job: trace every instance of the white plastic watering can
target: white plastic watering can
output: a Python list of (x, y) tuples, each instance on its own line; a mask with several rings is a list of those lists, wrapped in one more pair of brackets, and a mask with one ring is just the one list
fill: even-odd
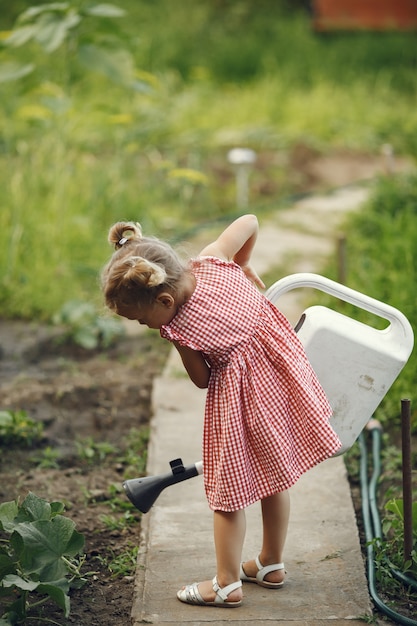
[(406, 363), (412, 351), (414, 340), (412, 328), (406, 317), (397, 309), (320, 275), (305, 273), (300, 273), (281, 278), (266, 291), (266, 296), (279, 307), (278, 299), (281, 295), (296, 288), (306, 287), (319, 290), (389, 321), (389, 325), (382, 331), (323, 306), (311, 306), (305, 310), (296, 327), (297, 333), (333, 409), (332, 425), (342, 442), (342, 447), (337, 454), (341, 454), (352, 446)]

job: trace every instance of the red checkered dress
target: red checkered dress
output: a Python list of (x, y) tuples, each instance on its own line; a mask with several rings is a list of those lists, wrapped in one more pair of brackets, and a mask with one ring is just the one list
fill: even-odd
[(211, 367), (211, 372), (206, 401), (203, 443), (204, 482), (209, 505), (213, 510), (232, 511), (244, 508), (259, 500), (291, 487), (304, 472), (334, 454), (341, 445), (329, 422), (331, 410), (324, 392), (306, 357), (303, 346), (286, 318), (247, 278), (237, 264), (212, 257), (202, 257), (192, 261), (191, 267), (196, 279), (196, 290), (169, 324), (161, 328), (161, 337), (202, 352)]

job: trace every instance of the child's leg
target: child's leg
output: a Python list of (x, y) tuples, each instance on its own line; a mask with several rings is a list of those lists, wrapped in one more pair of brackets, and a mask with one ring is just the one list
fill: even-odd
[[(286, 538), (289, 519), (290, 505), (289, 491), (284, 491), (264, 499), (261, 503), (262, 507), (263, 531), (263, 537), (262, 548), (258, 558), (263, 566), (281, 563), (283, 559), (283, 552)], [(271, 572), (265, 576), (265, 581), (277, 583), (283, 581), (285, 574), (284, 570), (277, 570)], [(246, 575), (251, 577), (255, 577), (258, 569), (254, 560), (243, 563), (243, 568)]]
[[(217, 577), (218, 583), (222, 588), (240, 579), (240, 565), (243, 545), (246, 529), (246, 521), (244, 509), (239, 511), (233, 512), (214, 511), (214, 536), (217, 565)], [(201, 595), (206, 601), (214, 600), (214, 594), (211, 580), (199, 583), (198, 588)], [(239, 601), (242, 597), (242, 589), (240, 588), (228, 595), (228, 601)]]

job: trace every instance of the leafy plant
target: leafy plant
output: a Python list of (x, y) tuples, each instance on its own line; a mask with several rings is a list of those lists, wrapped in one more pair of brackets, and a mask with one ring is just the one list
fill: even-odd
[(21, 410), (19, 411), (0, 411), (0, 445), (5, 446), (16, 446), (29, 447), (41, 440), (43, 433), (43, 424), (28, 417), (26, 411)]
[(96, 442), (90, 437), (75, 442), (79, 458), (90, 463), (95, 462), (103, 462), (107, 456), (116, 454), (117, 450), (110, 442)]
[(128, 526), (134, 524), (137, 520), (137, 516), (130, 511), (125, 511), (123, 515), (118, 517), (117, 516), (108, 514), (108, 515), (104, 514), (100, 516), (100, 520), (108, 530), (114, 531), (115, 530), (122, 530)]
[(147, 427), (140, 429), (132, 429), (126, 439), (127, 448), (119, 459), (119, 462), (126, 466), (125, 477), (126, 478), (137, 476), (143, 473), (146, 469), (147, 457), (147, 448), (149, 440), (149, 428)]
[(22, 624), (36, 607), (50, 599), (58, 605), (67, 617), (70, 612), (70, 601), (68, 593), (71, 586), (79, 586), (85, 583), (85, 579), (81, 574), (80, 569), (85, 560), (85, 556), (77, 557), (84, 547), (84, 536), (76, 531), (74, 522), (63, 515), (64, 505), (60, 502), (49, 503), (30, 492), (20, 505), (17, 500), (0, 504), (0, 526), (2, 537), (0, 543), (0, 598), (11, 598), (2, 617), (1, 624)]
[(107, 348), (119, 337), (124, 334), (124, 328), (121, 322), (111, 317), (105, 317), (98, 315), (96, 310), (93, 304), (76, 300), (72, 300), (64, 304), (62, 308), (54, 317), (54, 323), (65, 326), (65, 331), (62, 338), (63, 341), (68, 341), (86, 349)]
[(127, 576), (131, 575), (135, 572), (138, 550), (138, 546), (133, 545), (119, 554), (111, 553), (111, 557), (99, 557), (101, 562), (106, 565), (108, 569), (112, 572), (114, 578), (122, 576)]
[[(133, 60), (129, 52), (123, 47), (115, 26), (110, 30), (107, 23), (103, 24), (103, 20), (107, 21), (125, 16), (125, 10), (112, 4), (99, 4), (78, 8), (70, 2), (54, 2), (28, 8), (18, 16), (15, 26), (9, 35), (3, 39), (3, 46), (7, 49), (15, 49), (33, 43), (37, 44), (49, 56), (65, 45), (68, 69), (69, 71), (69, 59), (75, 57), (80, 64), (93, 71), (98, 71), (114, 81), (138, 89), (143, 89), (145, 84), (136, 80)], [(31, 62), (22, 64), (13, 59), (0, 66), (0, 82), (17, 80), (33, 72), (36, 66)], [(94, 28), (89, 29), (88, 21), (94, 20)]]
[(31, 460), (34, 462), (39, 469), (59, 469), (59, 464), (60, 452), (50, 446), (47, 446), (37, 454), (33, 456)]
[(385, 504), (386, 515), (382, 523), (384, 536), (388, 539), (386, 546), (387, 553), (392, 563), (401, 571), (410, 573), (417, 581), (417, 501), (413, 503), (412, 508), (413, 528), (412, 526), (413, 544), (411, 559), (404, 562), (404, 508), (402, 499), (392, 499)]

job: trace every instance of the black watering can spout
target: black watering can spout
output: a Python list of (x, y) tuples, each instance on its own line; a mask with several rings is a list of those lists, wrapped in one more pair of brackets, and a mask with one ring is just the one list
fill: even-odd
[(166, 487), (183, 481), (203, 473), (203, 466), (201, 461), (191, 465), (184, 467), (182, 459), (178, 458), (170, 462), (171, 472), (161, 475), (145, 477), (127, 480), (122, 484), (129, 499), (136, 508), (143, 513), (147, 513), (161, 493)]

